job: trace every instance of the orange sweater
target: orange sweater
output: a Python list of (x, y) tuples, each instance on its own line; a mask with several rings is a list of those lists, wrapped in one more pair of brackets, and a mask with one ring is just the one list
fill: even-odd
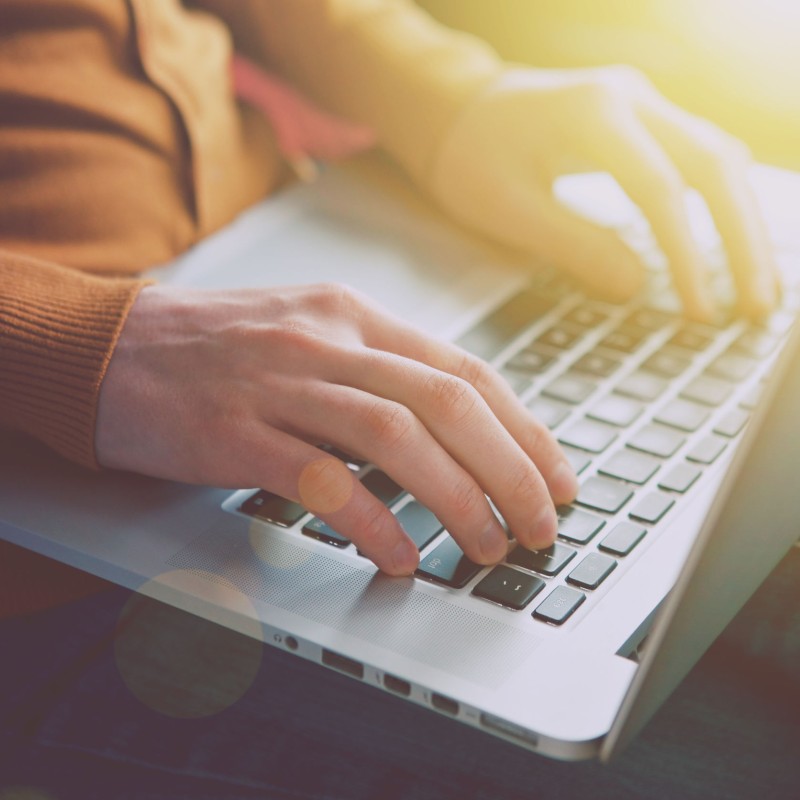
[[(289, 80), (331, 111), (371, 126), (382, 144), (423, 187), (438, 143), (460, 106), (502, 69), (493, 53), (475, 40), (441, 28), (406, 0), (41, 0), (0, 0), (0, 345), (0, 426), (37, 436), (62, 455), (89, 468), (96, 468), (93, 439), (98, 391), (128, 310), (143, 283), (136, 275), (181, 253), (280, 185), (283, 169), (269, 126), (258, 113), (235, 102), (230, 83), (229, 64), (233, 46)], [(67, 570), (0, 543), (0, 615), (33, 610), (97, 587)]]

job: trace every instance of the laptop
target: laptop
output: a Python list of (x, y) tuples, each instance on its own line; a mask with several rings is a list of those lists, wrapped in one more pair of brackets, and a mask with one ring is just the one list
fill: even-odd
[[(800, 505), (793, 477), (800, 451), (800, 330), (793, 331), (800, 271), (800, 175), (762, 167), (753, 173), (787, 283), (783, 307), (761, 325), (734, 318), (709, 327), (682, 320), (662, 258), (637, 212), (607, 175), (575, 176), (557, 187), (563, 201), (621, 232), (642, 253), (650, 272), (649, 291), (624, 306), (595, 301), (554, 269), (493, 246), (452, 226), (381, 158), (369, 157), (328, 171), (314, 187), (298, 186), (255, 207), (218, 235), (153, 275), (187, 288), (260, 287), (335, 279), (355, 286), (432, 334), (453, 340), (494, 363), (526, 404), (555, 432), (581, 477), (578, 501), (559, 510), (559, 537), (554, 547), (536, 553), (512, 547), (504, 564), (482, 568), (469, 562), (435, 518), (375, 466), (334, 451), (397, 516), (422, 551), (416, 576), (396, 579), (381, 574), (354, 546), (301, 507), (251, 486), (235, 491), (184, 485), (118, 472), (91, 473), (64, 461), (30, 440), (6, 435), (0, 458), (0, 537), (214, 621), (545, 756), (569, 760), (614, 757), (646, 722), (798, 538)], [(729, 291), (715, 233), (702, 203), (689, 197), (693, 225), (718, 272), (719, 292)]]

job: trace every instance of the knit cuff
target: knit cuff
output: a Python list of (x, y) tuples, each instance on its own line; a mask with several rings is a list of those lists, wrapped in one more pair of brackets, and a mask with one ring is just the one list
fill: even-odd
[(145, 281), (99, 278), (37, 260), (0, 252), (0, 425), (33, 435), (69, 459), (88, 467), (98, 468), (94, 448), (97, 402), (101, 383), (128, 312)]

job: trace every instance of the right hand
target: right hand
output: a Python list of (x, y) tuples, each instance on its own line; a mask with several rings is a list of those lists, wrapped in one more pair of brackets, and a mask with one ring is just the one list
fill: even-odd
[(535, 549), (551, 545), (558, 529), (554, 504), (570, 503), (578, 489), (575, 475), (551, 433), (531, 416), (501, 377), (485, 363), (453, 345), (430, 338), (353, 291), (333, 284), (304, 287), (208, 292), (157, 286), (144, 287), (130, 311), (101, 387), (96, 426), (96, 455), (101, 465), (179, 481), (230, 488), (259, 487), (299, 502), (355, 544), (387, 574), (411, 574), (418, 564), (419, 552), (391, 513), (357, 481), (342, 462), (313, 446), (324, 442), (373, 462), (435, 514), (472, 560), (484, 564), (498, 562), (508, 552), (506, 535), (487, 501), (488, 494), (522, 546)]

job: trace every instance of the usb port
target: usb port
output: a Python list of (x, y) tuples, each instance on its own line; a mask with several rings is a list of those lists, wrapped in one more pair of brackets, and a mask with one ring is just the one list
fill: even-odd
[(383, 684), (386, 689), (394, 693), (405, 697), (409, 697), (411, 692), (411, 686), (409, 682), (401, 679), (390, 674), (384, 674), (383, 679)]
[(323, 649), (322, 654), (322, 663), (339, 671), (357, 678), (363, 679), (364, 673), (364, 665), (359, 662), (332, 651)]
[(459, 713), (459, 703), (449, 698), (432, 692), (431, 701), (433, 707), (450, 715), (455, 716)]

